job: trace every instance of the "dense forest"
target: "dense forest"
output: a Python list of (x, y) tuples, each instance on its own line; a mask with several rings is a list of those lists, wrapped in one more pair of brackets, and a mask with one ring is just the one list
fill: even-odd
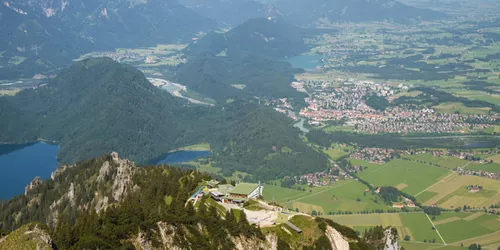
[[(208, 142), (212, 145), (215, 162), (228, 175), (234, 170), (245, 171), (263, 180), (325, 169), (327, 160), (324, 155), (311, 149), (299, 137), (299, 131), (291, 126), (292, 121), (282, 114), (275, 112), (269, 107), (258, 105), (257, 100), (239, 99), (221, 106), (207, 107), (190, 104), (155, 87), (135, 68), (105, 58), (84, 60), (75, 64), (46, 85), (36, 89), (23, 90), (17, 96), (0, 98), (0, 114), (8, 119), (0, 125), (0, 141), (12, 143), (25, 143), (43, 139), (57, 142), (60, 147), (58, 157), (61, 163), (65, 164), (115, 151), (128, 158), (140, 163), (147, 163), (174, 149), (202, 142)], [(274, 145), (279, 151), (273, 150)]]

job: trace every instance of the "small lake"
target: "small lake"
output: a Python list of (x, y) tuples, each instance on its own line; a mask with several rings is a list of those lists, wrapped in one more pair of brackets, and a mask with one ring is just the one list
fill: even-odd
[(178, 163), (187, 162), (195, 160), (199, 158), (210, 156), (212, 155), (210, 151), (176, 151), (178, 152), (173, 152), (168, 154), (165, 158), (158, 162), (156, 163), (159, 164), (171, 164)]
[(322, 65), (322, 61), (320, 60), (324, 57), (321, 55), (315, 55), (303, 54), (305, 55), (300, 55), (292, 57), (285, 59), (285, 61), (289, 62), (295, 68), (302, 68), (306, 70), (313, 70), (317, 67)]
[(57, 168), (58, 163), (56, 157), (59, 146), (41, 142), (39, 143), (20, 145), (0, 145), (0, 200), (9, 199), (17, 195), (24, 194), (24, 189), (31, 180), (37, 176), (39, 176), (43, 179), (48, 179), (53, 171)]

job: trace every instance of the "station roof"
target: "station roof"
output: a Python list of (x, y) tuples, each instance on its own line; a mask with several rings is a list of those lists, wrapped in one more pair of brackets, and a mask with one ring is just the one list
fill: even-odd
[(241, 194), (248, 195), (258, 187), (258, 184), (250, 183), (240, 183), (236, 185), (234, 189), (229, 192), (232, 194)]

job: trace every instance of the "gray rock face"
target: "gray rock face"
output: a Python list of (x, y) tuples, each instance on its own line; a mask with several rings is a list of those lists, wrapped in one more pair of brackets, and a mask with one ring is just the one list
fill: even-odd
[(42, 182), (39, 176), (35, 177), (25, 188), (25, 195), (27, 195), (29, 191), (30, 191), (36, 187), (37, 186), (41, 184)]

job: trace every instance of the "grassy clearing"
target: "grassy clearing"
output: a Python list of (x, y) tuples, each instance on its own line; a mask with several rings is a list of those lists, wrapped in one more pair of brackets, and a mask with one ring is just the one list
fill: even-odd
[(331, 147), (326, 150), (323, 150), (323, 152), (327, 154), (332, 160), (337, 160), (342, 157), (349, 154), (353, 149), (353, 148), (354, 147), (345, 145), (337, 144), (332, 144)]
[(361, 178), (376, 186), (395, 186), (401, 183), (406, 183), (408, 186), (402, 190), (413, 195), (418, 193), (427, 188), (446, 176), (450, 173), (447, 169), (431, 166), (415, 162), (397, 159), (386, 163), (377, 167), (372, 167), (371, 171), (364, 171), (359, 174), (360, 178)]
[(424, 213), (408, 213), (404, 214), (400, 214), (403, 225), (408, 228), (412, 235), (412, 240), (419, 241), (423, 242), (424, 240), (429, 241), (436, 240), (434, 241), (438, 243), (442, 243), (438, 235), (435, 230), (432, 230), (432, 225), (429, 221)]
[(210, 144), (208, 143), (199, 143), (201, 144), (197, 144), (191, 145), (174, 150), (175, 151), (210, 151), (211, 149)]

